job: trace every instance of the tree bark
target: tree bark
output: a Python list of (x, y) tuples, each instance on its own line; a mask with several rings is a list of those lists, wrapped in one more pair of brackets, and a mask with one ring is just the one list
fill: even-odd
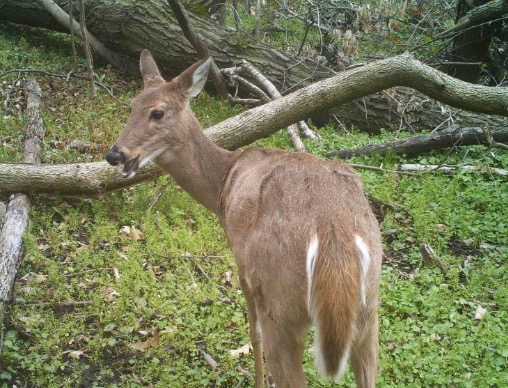
[[(262, 137), (267, 137), (277, 130), (318, 112), (360, 97), (365, 94), (371, 94), (400, 84), (417, 89), (434, 98), (454, 106), (478, 112), (508, 116), (508, 91), (503, 88), (495, 88), (473, 85), (452, 78), (417, 61), (407, 54), (372, 63), (366, 66), (343, 72), (334, 77), (320, 81), (296, 92), (226, 120), (206, 130), (207, 135), (220, 146), (229, 149), (234, 149), (248, 144)], [(0, 164), (0, 190), (11, 192), (19, 191), (58, 192), (65, 195), (96, 195), (124, 188), (163, 174), (158, 167), (150, 165), (140, 170), (134, 179), (120, 179), (119, 168), (107, 166), (105, 162), (78, 164), (34, 166), (18, 164)]]
[[(342, 150), (328, 153), (325, 157), (338, 157), (344, 159), (354, 156), (376, 154), (383, 154), (387, 152), (400, 153), (412, 155), (426, 152), (433, 149), (438, 149), (456, 146), (477, 145), (477, 144), (490, 145), (485, 135), (481, 128), (464, 128), (459, 130), (448, 132), (440, 132), (423, 135), (415, 136), (381, 144), (371, 145), (357, 149)], [(504, 143), (508, 143), (508, 127), (504, 127), (492, 131), (493, 140), (497, 142)]]
[[(184, 35), (193, 46), (201, 58), (205, 58), (209, 56), (209, 50), (203, 42), (201, 37), (195, 32), (187, 11), (180, 0), (168, 0), (174, 15), (179, 24)], [(214, 61), (211, 62), (209, 75), (218, 93), (221, 97), (226, 99), (228, 95), (228, 91), (226, 87), (226, 82), (220, 73), (218, 68)]]
[[(38, 0), (38, 1), (45, 11), (59, 23), (61, 27), (65, 32), (69, 32), (76, 35), (82, 39), (85, 40), (81, 23), (77, 23), (75, 20), (71, 20), (71, 16), (70, 16), (52, 0)], [(87, 31), (87, 40), (92, 48), (101, 56), (119, 69), (130, 72), (136, 73), (138, 68), (137, 61), (127, 60), (121, 57), (116, 53), (105, 46), (93, 35)], [(69, 9), (72, 9), (73, 4), (69, 4)], [(1, 6), (1, 0), (0, 1), (0, 8)]]
[[(119, 53), (138, 60), (140, 51), (148, 47), (167, 76), (175, 76), (196, 61), (198, 57), (194, 48), (185, 38), (174, 16), (170, 6), (163, 0), (147, 0), (134, 2), (130, 0), (87, 0), (85, 5), (86, 9), (87, 28), (107, 47), (115, 48)], [(237, 59), (245, 59), (257, 67), (282, 90), (299, 85), (303, 86), (333, 74), (330, 70), (310, 60), (298, 60), (261, 43), (248, 36), (222, 29), (214, 22), (189, 12), (194, 29), (209, 50), (219, 68), (231, 67)], [(40, 27), (67, 32), (55, 19), (37, 3), (31, 0), (0, 0), (0, 20)], [(68, 9), (68, 0), (55, 0), (62, 9)]]
[(487, 166), (480, 166), (482, 167), (467, 165), (460, 166), (448, 165), (431, 165), (409, 164), (402, 164), (398, 166), (398, 171), (407, 172), (429, 172), (440, 171), (446, 174), (450, 174), (458, 169), (470, 173), (479, 172), (490, 175), (495, 175), (504, 177), (508, 176), (508, 171), (499, 168), (495, 168)]
[[(29, 221), (28, 215), (30, 206), (30, 203), (27, 195), (18, 193), (12, 196), (8, 206), (5, 218), (5, 222), (2, 227), (0, 235), (0, 353), (3, 345), (3, 319), (5, 308), (10, 299), (20, 258), (22, 254), (22, 237)], [(25, 128), (25, 153), (24, 161), (31, 164), (40, 162), (39, 150), (45, 131), (42, 120), (39, 113), (39, 108), (42, 92), (37, 82), (31, 78), (25, 81), (24, 87), (27, 97), (27, 120)]]
[[(156, 58), (166, 76), (175, 76), (197, 59), (197, 55), (191, 44), (186, 40), (169, 6), (164, 0), (150, 0), (135, 2), (127, 0), (87, 0), (85, 5), (87, 14), (88, 28), (103, 44), (137, 61), (141, 50), (148, 47)], [(330, 70), (309, 59), (296, 58), (271, 48), (242, 34), (224, 30), (211, 21), (189, 11), (190, 18), (197, 34), (201, 36), (219, 68), (231, 67), (237, 61), (244, 59), (251, 63), (273, 82), (283, 95), (333, 74)], [(397, 88), (395, 98), (401, 98), (400, 106), (404, 107), (409, 100), (412, 111), (398, 109), (393, 98), (387, 98), (384, 93), (341, 105), (340, 109), (332, 113), (332, 119), (337, 118), (363, 131), (377, 132), (381, 129), (398, 129), (401, 123), (415, 129), (432, 129), (448, 118), (450, 109), (434, 102), (429, 102), (421, 105), (413, 102), (419, 98), (410, 91)], [(67, 32), (59, 23), (36, 2), (28, 0), (0, 0), (0, 20), (59, 30)], [(459, 120), (461, 126), (479, 126), (474, 116), (452, 110), (453, 120)], [(500, 122), (491, 122), (492, 118), (484, 116), (479, 121), (496, 127)], [(314, 118), (316, 122), (329, 120), (330, 116), (322, 113)], [(68, 10), (68, 0), (56, 0), (57, 5)]]
[(380, 129), (389, 130), (399, 130), (404, 128), (416, 133), (426, 130), (451, 130), (466, 127), (477, 127), (482, 126), (497, 127), (508, 124), (508, 120), (504, 117), (478, 113), (452, 107), (437, 100), (432, 99), (412, 88), (400, 87), (394, 87), (339, 106), (333, 109), (311, 117), (316, 124), (331, 122), (338, 120), (342, 123), (368, 133), (380, 133)]
[(493, 0), (474, 8), (470, 9), (457, 20), (455, 25), (440, 35), (441, 36), (445, 36), (453, 32), (462, 31), (473, 26), (499, 19), (508, 14), (508, 2), (505, 0)]
[[(487, 60), (489, 46), (492, 38), (490, 34), (488, 26), (477, 26), (461, 32), (453, 39), (453, 48), (451, 52), (450, 62), (454, 63), (450, 67), (447, 73), (457, 78), (472, 83), (477, 83), (479, 79), (481, 67)], [(490, 0), (458, 0), (457, 5), (457, 14), (456, 23), (475, 7), (482, 6)], [(470, 64), (465, 62), (471, 62)]]

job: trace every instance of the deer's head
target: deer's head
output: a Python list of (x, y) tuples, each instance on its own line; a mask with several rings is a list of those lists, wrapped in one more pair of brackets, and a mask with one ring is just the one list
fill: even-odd
[(106, 156), (106, 160), (112, 165), (123, 164), (122, 176), (126, 178), (133, 177), (139, 168), (158, 158), (171, 159), (171, 155), (174, 150), (185, 145), (189, 139), (188, 128), (197, 121), (189, 106), (189, 100), (199, 94), (206, 81), (210, 62), (210, 58), (197, 62), (171, 81), (167, 82), (163, 79), (153, 58), (148, 50), (144, 50), (141, 54), (140, 61), (140, 69), (144, 84), (144, 90), (131, 101), (131, 113), (125, 128), (115, 145), (111, 147)]

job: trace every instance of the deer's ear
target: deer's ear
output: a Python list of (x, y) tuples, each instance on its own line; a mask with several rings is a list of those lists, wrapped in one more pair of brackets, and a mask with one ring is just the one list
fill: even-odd
[(190, 67), (185, 71), (177, 78), (183, 89), (187, 89), (189, 98), (195, 97), (200, 93), (204, 86), (206, 82), (211, 61), (211, 57), (209, 57), (196, 63)]
[(144, 89), (151, 87), (156, 86), (165, 82), (160, 73), (156, 63), (153, 57), (150, 52), (146, 48), (141, 52), (140, 59), (140, 70), (144, 83)]

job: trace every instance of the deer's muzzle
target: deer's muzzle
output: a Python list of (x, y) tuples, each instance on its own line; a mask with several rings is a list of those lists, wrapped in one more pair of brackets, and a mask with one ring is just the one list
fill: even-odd
[(115, 166), (119, 164), (123, 164), (125, 161), (125, 155), (120, 151), (118, 149), (116, 145), (115, 145), (107, 152), (106, 159), (106, 160), (110, 165)]

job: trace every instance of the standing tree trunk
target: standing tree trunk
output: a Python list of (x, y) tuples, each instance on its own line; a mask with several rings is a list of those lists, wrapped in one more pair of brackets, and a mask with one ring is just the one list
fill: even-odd
[[(488, 61), (488, 52), (491, 41), (490, 30), (492, 29), (487, 25), (483, 25), (470, 28), (459, 33), (453, 40), (453, 48), (451, 54), (450, 61), (454, 63), (449, 67), (448, 74), (467, 82), (474, 83), (478, 83), (480, 72), (482, 65)], [(480, 6), (491, 0), (474, 0), (470, 1), (464, 0), (458, 0), (457, 5), (457, 12), (456, 23), (465, 16), (469, 11), (475, 7)]]

